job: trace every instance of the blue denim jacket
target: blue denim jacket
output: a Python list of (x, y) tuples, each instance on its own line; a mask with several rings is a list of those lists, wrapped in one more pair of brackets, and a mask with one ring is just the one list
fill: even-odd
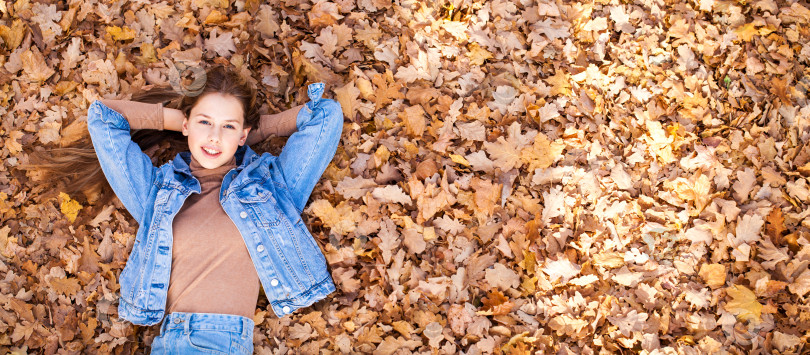
[[(343, 117), (340, 105), (335, 100), (321, 99), (324, 88), (322, 82), (308, 86), (309, 102), (298, 112), (296, 133), (291, 134), (279, 157), (266, 153), (258, 155), (246, 145), (240, 146), (235, 154), (237, 167), (225, 174), (220, 191), (220, 203), (242, 235), (265, 292), (275, 314), (280, 317), (320, 300), (335, 290), (324, 256), (300, 216), (312, 190), (334, 155), (342, 132)], [(129, 123), (122, 115), (95, 100), (88, 109), (88, 129), (103, 172), (119, 199), (139, 224), (137, 235), (126, 265), (119, 278), (120, 288), (119, 316), (135, 324), (152, 325), (161, 321), (165, 313), (172, 258), (172, 222), (188, 195), (201, 192), (199, 182), (189, 170), (190, 152), (179, 153), (172, 161), (156, 168), (149, 157), (131, 140)]]

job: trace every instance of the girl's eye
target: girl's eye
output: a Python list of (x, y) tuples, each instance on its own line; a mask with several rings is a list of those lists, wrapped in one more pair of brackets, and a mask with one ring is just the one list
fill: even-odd
[(199, 122), (202, 124), (207, 124), (210, 123), (206, 120), (200, 120)]
[(232, 129), (236, 128), (232, 125), (229, 124), (224, 127), (231, 129)]

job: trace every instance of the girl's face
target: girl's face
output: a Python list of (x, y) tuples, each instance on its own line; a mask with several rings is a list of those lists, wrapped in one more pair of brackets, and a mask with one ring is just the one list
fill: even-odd
[(192, 109), (189, 116), (184, 121), (182, 127), (182, 134), (188, 136), (188, 143), (191, 154), (204, 168), (211, 169), (219, 167), (230, 161), (239, 146), (244, 144), (249, 132), (250, 128), (243, 128), (244, 118), (244, 112), (240, 101), (233, 96), (216, 93), (209, 93), (200, 98)]

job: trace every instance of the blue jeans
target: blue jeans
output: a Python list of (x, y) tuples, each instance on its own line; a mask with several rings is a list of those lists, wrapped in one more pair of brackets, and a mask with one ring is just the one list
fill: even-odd
[(254, 321), (246, 317), (227, 314), (199, 313), (173, 312), (165, 317), (160, 328), (160, 335), (153, 340), (150, 354), (253, 354), (253, 335)]

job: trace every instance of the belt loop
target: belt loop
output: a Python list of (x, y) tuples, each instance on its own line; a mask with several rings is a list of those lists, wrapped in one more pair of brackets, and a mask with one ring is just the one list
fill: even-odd
[(250, 327), (251, 321), (251, 320), (245, 317), (242, 322), (243, 332), (242, 330), (243, 336), (246, 339), (252, 340), (252, 327)]
[(187, 314), (187, 313), (182, 315), (184, 320), (184, 331), (186, 334), (190, 334), (192, 317), (192, 314)]

